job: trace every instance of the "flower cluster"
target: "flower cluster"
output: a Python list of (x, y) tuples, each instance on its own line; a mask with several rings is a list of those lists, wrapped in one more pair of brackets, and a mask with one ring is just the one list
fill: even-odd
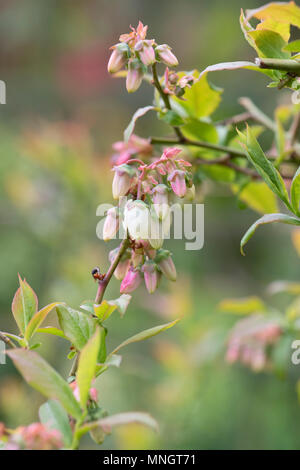
[(171, 95), (175, 95), (179, 98), (183, 99), (182, 97), (185, 92), (185, 88), (190, 88), (195, 83), (196, 79), (193, 75), (187, 74), (189, 75), (184, 75), (180, 77), (178, 74), (173, 71), (170, 71), (168, 66), (165, 71), (164, 78), (163, 90), (165, 94)]
[(119, 39), (119, 43), (111, 47), (113, 51), (108, 63), (108, 69), (109, 73), (116, 73), (126, 67), (127, 69), (126, 87), (128, 92), (133, 92), (137, 90), (141, 84), (144, 75), (147, 71), (147, 67), (152, 65), (157, 62), (162, 62), (170, 67), (174, 67), (178, 65), (178, 60), (172, 52), (170, 47), (166, 44), (158, 45), (154, 39), (146, 39), (147, 31), (148, 27), (139, 22), (137, 28), (131, 27), (131, 32), (127, 34), (122, 34)]
[(117, 166), (125, 163), (132, 158), (138, 156), (141, 158), (146, 158), (150, 156), (153, 152), (153, 148), (148, 139), (142, 138), (134, 134), (132, 134), (127, 142), (121, 141), (115, 142), (112, 147), (113, 148), (112, 163)]
[(9, 436), (4, 448), (6, 450), (56, 450), (62, 448), (63, 444), (61, 436), (59, 431), (55, 430), (51, 430), (47, 428), (41, 423), (33, 423), (28, 426), (24, 427), (25, 426), (19, 427), (11, 434)]
[(256, 371), (264, 370), (269, 364), (267, 354), (267, 349), (278, 340), (282, 333), (281, 327), (275, 319), (268, 319), (263, 315), (257, 314), (249, 317), (238, 322), (234, 327), (229, 339), (226, 359), (230, 364), (238, 361)]
[[(119, 205), (108, 210), (103, 229), (103, 239), (107, 241), (115, 237), (121, 226), (130, 240), (130, 246), (127, 250), (118, 264), (114, 274), (121, 283), (121, 293), (129, 293), (136, 289), (143, 278), (147, 289), (149, 293), (155, 292), (162, 274), (168, 279), (174, 281), (176, 277), (176, 269), (169, 251), (162, 249), (164, 239), (169, 233), (171, 222), (171, 215), (169, 203), (172, 196), (182, 198), (189, 193), (194, 194), (194, 186), (192, 182), (192, 175), (188, 170), (190, 163), (177, 157), (181, 150), (177, 148), (169, 148), (164, 151), (162, 156), (148, 164), (136, 159), (131, 159), (125, 164), (118, 165), (113, 168), (114, 174), (112, 189), (114, 199), (119, 199)], [(109, 258), (112, 264), (118, 252), (118, 248), (110, 252)]]

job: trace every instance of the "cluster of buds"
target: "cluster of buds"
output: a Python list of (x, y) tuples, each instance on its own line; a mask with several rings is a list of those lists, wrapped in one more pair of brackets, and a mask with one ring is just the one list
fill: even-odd
[(229, 339), (226, 357), (227, 362), (232, 363), (239, 361), (243, 364), (249, 367), (254, 371), (260, 371), (266, 368), (270, 365), (268, 360), (267, 351), (268, 347), (274, 344), (278, 340), (282, 333), (282, 329), (276, 320), (267, 318), (263, 315), (257, 314), (249, 317), (238, 322), (233, 329)]
[[(150, 294), (156, 291), (163, 274), (169, 281), (175, 281), (177, 276), (176, 270), (171, 253), (167, 250), (160, 249), (156, 250), (144, 239), (139, 242), (133, 242), (123, 256), (114, 273), (115, 277), (121, 281), (120, 292), (123, 294), (128, 294), (134, 291), (141, 283), (143, 279), (147, 290)], [(118, 252), (118, 248), (110, 252), (109, 257), (110, 261), (113, 261)]]
[[(105, 241), (115, 238), (121, 226), (133, 241), (149, 243), (154, 250), (162, 248), (164, 239), (170, 231), (171, 217), (169, 203), (170, 197), (175, 195), (180, 198), (194, 194), (194, 186), (192, 180), (192, 175), (188, 170), (190, 163), (177, 157), (181, 150), (177, 148), (169, 148), (164, 151), (162, 156), (149, 164), (137, 159), (130, 159), (125, 163), (113, 167), (114, 175), (112, 187), (113, 198), (120, 201), (119, 205), (108, 210), (103, 228), (103, 237)], [(124, 264), (120, 269), (122, 273)]]
[(175, 71), (170, 71), (168, 66), (165, 71), (164, 77), (163, 92), (169, 95), (174, 95), (181, 99), (185, 99), (183, 97), (186, 88), (191, 88), (194, 83), (195, 83), (196, 79), (193, 75), (185, 75), (181, 76), (174, 72)]
[(178, 65), (178, 60), (172, 52), (170, 47), (166, 44), (158, 45), (154, 39), (146, 39), (147, 31), (148, 27), (139, 22), (137, 28), (131, 27), (131, 32), (127, 34), (122, 34), (119, 39), (119, 43), (111, 47), (113, 51), (108, 62), (108, 73), (116, 73), (127, 67), (126, 87), (128, 92), (133, 92), (137, 90), (141, 84), (144, 75), (147, 71), (147, 67), (151, 66), (156, 62), (162, 62), (170, 67), (174, 67)]
[(57, 450), (62, 448), (63, 446), (61, 435), (58, 430), (51, 430), (47, 428), (41, 423), (33, 423), (28, 426), (17, 428), (9, 437), (4, 447), (5, 450)]

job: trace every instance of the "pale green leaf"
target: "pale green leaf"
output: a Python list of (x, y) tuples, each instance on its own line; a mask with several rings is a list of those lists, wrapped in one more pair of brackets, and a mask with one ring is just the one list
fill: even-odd
[(42, 323), (53, 308), (54, 308), (61, 303), (59, 302), (55, 302), (48, 305), (39, 311), (35, 313), (33, 317), (31, 319), (26, 328), (24, 338), (28, 341), (33, 335)]
[(100, 331), (99, 326), (92, 337), (88, 341), (81, 351), (79, 358), (77, 373), (76, 378), (79, 389), (80, 397), (80, 403), (82, 408), (86, 410), (87, 401), (89, 397), (89, 392), (91, 384), (96, 372), (96, 368), (100, 345)]
[(28, 383), (30, 385), (44, 395), (49, 398), (55, 399), (59, 401), (67, 412), (73, 417), (78, 418), (81, 416), (81, 411), (79, 406), (68, 383), (41, 357), (36, 353), (32, 351), (21, 349), (12, 349), (7, 352), (8, 356), (12, 359), (16, 367)]
[(16, 292), (12, 304), (12, 312), (16, 322), (18, 325), (20, 332), (24, 334), (27, 326), (29, 322), (38, 309), (38, 300), (36, 294), (26, 281), (26, 279), (22, 280), (19, 275), (19, 282), (20, 286)]
[(61, 305), (56, 308), (60, 326), (62, 329), (65, 335), (78, 350), (81, 350), (95, 331), (97, 320), (93, 318), (87, 314), (73, 309), (65, 305)]
[(58, 401), (54, 400), (49, 400), (39, 408), (39, 415), (41, 423), (51, 430), (58, 430), (63, 438), (64, 444), (67, 448), (71, 445), (72, 441), (72, 431), (70, 425), (68, 416), (64, 409)]

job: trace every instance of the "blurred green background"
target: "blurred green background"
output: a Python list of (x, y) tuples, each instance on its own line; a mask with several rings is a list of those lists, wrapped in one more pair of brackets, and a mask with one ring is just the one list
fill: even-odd
[[(1, 265), (0, 300), (1, 330), (17, 332), (9, 309), (17, 286), (17, 272), (25, 277), (38, 294), (41, 306), (53, 301), (63, 300), (75, 308), (84, 300), (94, 297), (96, 286), (89, 273), (96, 264), (106, 269), (108, 251), (116, 246), (113, 241), (107, 245), (96, 238), (96, 208), (99, 203), (111, 201), (111, 175), (109, 161), (112, 142), (119, 140), (135, 109), (151, 102), (153, 90), (145, 83), (133, 96), (126, 93), (124, 80), (109, 77), (106, 70), (110, 46), (140, 20), (149, 25), (149, 35), (161, 43), (171, 44), (183, 70), (202, 69), (211, 63), (235, 60), (253, 60), (253, 52), (244, 39), (238, 21), (241, 8), (255, 8), (264, 3), (251, 0), (172, 2), (168, 0), (27, 0), (23, 2), (3, 0), (0, 5), (0, 77), (7, 85), (7, 105), (0, 105)], [(260, 230), (249, 245), (245, 259), (239, 253), (239, 239), (257, 215), (249, 209), (240, 210), (236, 200), (225, 186), (210, 183), (205, 200), (205, 246), (200, 252), (184, 251), (184, 242), (168, 242), (167, 247), (173, 251), (179, 275), (177, 284), (163, 283), (159, 293), (149, 296), (142, 287), (135, 294), (129, 309), (122, 320), (116, 315), (109, 320), (108, 347), (112, 347), (135, 332), (178, 317), (183, 318), (175, 328), (147, 342), (130, 346), (124, 350), (122, 368), (109, 370), (96, 381), (101, 403), (110, 413), (133, 410), (143, 410), (152, 413), (161, 424), (158, 436), (136, 425), (120, 429), (105, 440), (104, 448), (220, 449), (271, 448), (295, 449), (300, 447), (300, 411), (295, 388), (300, 371), (293, 365), (283, 381), (267, 373), (254, 374), (240, 366), (229, 367), (223, 359), (228, 329), (235, 319), (216, 312), (218, 300), (228, 296), (264, 295), (267, 283), (279, 279), (299, 280), (299, 261), (290, 241), (290, 228), (277, 226)], [(215, 84), (224, 88), (223, 102), (217, 113), (219, 119), (241, 111), (237, 97), (248, 95), (270, 114), (276, 104), (288, 99), (285, 94), (266, 87), (267, 80), (251, 71), (219, 72), (209, 77)], [(37, 420), (37, 410), (43, 398), (24, 383), (11, 365), (0, 366), (0, 420), (11, 427)], [(65, 375), (72, 364), (66, 358), (68, 347), (63, 340), (44, 338), (40, 352)], [(138, 124), (137, 133), (144, 137), (165, 132), (151, 115)], [(112, 296), (118, 293), (119, 284), (115, 279), (109, 288)], [(93, 448), (94, 444), (87, 437), (81, 447)]]

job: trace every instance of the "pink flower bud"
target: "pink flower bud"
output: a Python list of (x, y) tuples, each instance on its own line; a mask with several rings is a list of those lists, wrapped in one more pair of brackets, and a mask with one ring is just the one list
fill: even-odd
[(140, 272), (132, 268), (130, 268), (122, 282), (120, 288), (120, 293), (125, 294), (133, 292), (139, 285), (141, 281), (141, 277)]
[(158, 274), (155, 263), (152, 261), (148, 261), (143, 265), (142, 269), (144, 276), (145, 284), (147, 289), (150, 294), (154, 292), (156, 289), (158, 285)]
[(103, 228), (103, 240), (106, 241), (113, 239), (117, 233), (119, 229), (119, 222), (118, 211), (115, 207), (108, 210), (107, 213)]
[(170, 181), (172, 189), (177, 196), (180, 197), (184, 197), (186, 193), (187, 187), (186, 189), (185, 172), (181, 170), (174, 170), (168, 178), (168, 181)]
[(176, 268), (172, 259), (171, 254), (169, 251), (165, 250), (161, 250), (158, 255), (157, 260), (159, 261), (157, 261), (159, 268), (163, 274), (167, 279), (172, 281), (176, 281), (177, 277), (177, 275)]
[(132, 260), (132, 264), (135, 269), (137, 267), (143, 262), (144, 258), (143, 254), (141, 253), (134, 252), (131, 259)]
[(126, 86), (128, 93), (132, 93), (136, 91), (140, 86), (142, 82), (143, 76), (143, 72), (140, 64), (138, 61), (132, 60), (133, 61), (129, 61), (126, 82)]
[(161, 45), (157, 46), (155, 50), (158, 56), (167, 66), (174, 67), (178, 65), (178, 61), (175, 55), (171, 52), (171, 48), (166, 44)]
[(159, 219), (162, 220), (167, 216), (169, 212), (168, 197), (168, 190), (166, 185), (162, 184), (158, 184), (153, 188), (152, 192), (153, 196), (152, 198), (154, 206), (154, 209)]
[(110, 57), (107, 68), (109, 73), (115, 73), (119, 71), (125, 66), (127, 59), (127, 55), (126, 50), (127, 46), (123, 44), (118, 44), (115, 46), (113, 46), (113, 51)]
[(114, 177), (112, 187), (113, 198), (118, 200), (118, 198), (126, 195), (130, 188), (132, 183), (133, 183), (134, 177), (131, 168), (125, 164), (114, 167), (115, 174)]
[(93, 388), (90, 388), (89, 394), (91, 399), (96, 402), (98, 401), (98, 392), (96, 388), (92, 387)]
[(115, 276), (117, 280), (122, 281), (126, 275), (127, 272), (130, 266), (130, 261), (131, 260), (127, 259), (123, 261), (120, 261), (117, 267), (114, 272), (114, 276)]
[(155, 63), (156, 59), (155, 58), (155, 52), (153, 48), (153, 40), (143, 40), (145, 41), (140, 41), (136, 44), (135, 49), (139, 54), (140, 59), (143, 63), (145, 66), (149, 66)]

